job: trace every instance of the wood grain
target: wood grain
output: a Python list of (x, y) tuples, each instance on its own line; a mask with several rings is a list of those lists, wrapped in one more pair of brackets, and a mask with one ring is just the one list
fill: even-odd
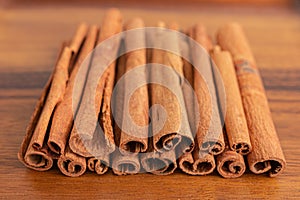
[(71, 37), (78, 23), (82, 21), (99, 24), (103, 16), (104, 7), (91, 7), (61, 6), (57, 8), (53, 6), (43, 7), (37, 6), (36, 7), (12, 7), (0, 9), (0, 148), (0, 197), (9, 199), (22, 198), (28, 199), (35, 198), (75, 197), (88, 198), (122, 198), (126, 199), (143, 197), (156, 199), (161, 198), (181, 199), (200, 198), (212, 199), (234, 198), (266, 198), (278, 199), (300, 197), (300, 150), (299, 146), (300, 114), (300, 16), (296, 11), (285, 8), (246, 8), (228, 7), (224, 8), (211, 6), (195, 7), (191, 9), (171, 9), (133, 8), (123, 7), (121, 10), (126, 19), (139, 16), (144, 19), (147, 26), (155, 25), (158, 20), (163, 20), (167, 22), (175, 20), (184, 28), (188, 27), (197, 22), (203, 22), (207, 27), (209, 33), (213, 34), (219, 26), (229, 21), (237, 21), (243, 25), (250, 42), (251, 47), (256, 58), (267, 92), (272, 114), (287, 162), (287, 169), (283, 174), (275, 178), (253, 175), (248, 171), (243, 177), (232, 180), (223, 179), (215, 173), (209, 176), (199, 177), (189, 176), (178, 171), (173, 175), (161, 177), (148, 174), (143, 174), (132, 176), (117, 177), (110, 172), (100, 177), (92, 173), (88, 173), (76, 179), (63, 176), (57, 168), (43, 173), (30, 170), (24, 167), (17, 159), (17, 153), (25, 132), (26, 126), (42, 88), (51, 72), (54, 64), (56, 55), (62, 41)]

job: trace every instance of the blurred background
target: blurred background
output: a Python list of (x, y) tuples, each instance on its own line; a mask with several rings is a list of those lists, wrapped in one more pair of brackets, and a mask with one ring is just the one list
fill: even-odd
[[(246, 0), (242, 1), (236, 0), (149, 0), (60, 0), (0, 0), (0, 66), (2, 71), (23, 70), (46, 71), (50, 71), (55, 59), (57, 52), (62, 41), (70, 39), (76, 28), (79, 23), (84, 21), (90, 24), (100, 24), (105, 10), (110, 7), (119, 7), (125, 19), (126, 20), (133, 17), (141, 17), (144, 19), (146, 26), (154, 26), (160, 20), (167, 22), (174, 21), (178, 22), (181, 28), (185, 29), (197, 23), (203, 23), (207, 28), (209, 34), (213, 39), (217, 29), (224, 24), (231, 21), (235, 21), (241, 23), (245, 30), (251, 44), (252, 49), (260, 66), (276, 68), (292, 66), (298, 65), (298, 59), (300, 56), (300, 42), (298, 30), (300, 29), (299, 6), (299, 0)], [(286, 61), (288, 56), (289, 62)]]

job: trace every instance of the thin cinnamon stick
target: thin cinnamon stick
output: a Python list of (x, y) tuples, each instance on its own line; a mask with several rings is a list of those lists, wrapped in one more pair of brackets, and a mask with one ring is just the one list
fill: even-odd
[[(78, 79), (78, 77), (86, 77), (88, 72), (88, 65), (82, 65), (83, 62), (92, 51), (95, 45), (97, 39), (98, 29), (96, 26), (91, 26), (87, 34), (86, 39), (81, 50), (77, 59), (69, 80), (67, 86), (65, 94), (63, 100), (58, 104), (56, 109), (54, 113), (48, 141), (48, 145), (51, 150), (57, 154), (63, 154), (65, 149), (66, 144), (68, 139), (73, 125), (73, 121), (75, 116), (84, 86), (85, 80)], [(74, 89), (75, 81), (77, 81), (76, 87), (77, 85), (76, 91), (78, 91), (78, 94), (74, 94)], [(78, 74), (80, 68), (80, 76)], [(74, 44), (73, 46), (79, 46)], [(87, 58), (91, 60), (91, 57)]]
[(247, 158), (250, 170), (255, 173), (259, 174), (267, 172), (271, 178), (281, 173), (285, 169), (286, 163), (280, 144), (274, 125), (271, 115), (263, 84), (258, 71), (255, 60), (250, 49), (247, 39), (240, 25), (232, 23), (220, 28), (217, 35), (218, 42), (222, 49), (229, 51), (231, 54), (235, 65), (237, 77), (242, 98), (244, 109), (249, 130), (251, 143), (253, 148), (252, 152), (248, 154)]
[(77, 55), (83, 43), (83, 42), (87, 35), (88, 29), (88, 25), (84, 23), (81, 23), (77, 28), (76, 32), (72, 40), (70, 45), (69, 46), (70, 50), (72, 51), (73, 55)]
[[(148, 129), (143, 129), (143, 127), (147, 126), (149, 117), (148, 112), (149, 105), (148, 104), (148, 92), (147, 85), (144, 85), (138, 88), (132, 95), (130, 94), (131, 88), (135, 88), (135, 84), (138, 82), (146, 82), (147, 77), (145, 70), (135, 70), (135, 68), (146, 64), (146, 49), (141, 49), (133, 51), (126, 53), (126, 72), (134, 73), (135, 78), (129, 80), (128, 78), (124, 80), (125, 85), (124, 90), (124, 97), (127, 97), (123, 100), (128, 102), (128, 104), (124, 104), (123, 110), (122, 125), (122, 131), (120, 137), (120, 141), (119, 145), (121, 153), (125, 154), (127, 153), (131, 153), (145, 152), (148, 147)], [(129, 49), (144, 47), (146, 42), (144, 30), (140, 29), (140, 30), (125, 35), (125, 47)], [(125, 26), (125, 30), (130, 30), (144, 27), (144, 23), (141, 18), (136, 18), (129, 21)], [(129, 121), (135, 124), (135, 126), (130, 125)]]
[(237, 178), (243, 175), (246, 169), (246, 168), (243, 156), (235, 151), (231, 150), (229, 146), (228, 139), (227, 135), (224, 132), (225, 147), (226, 145), (224, 152), (217, 156), (216, 161), (217, 159), (217, 170), (220, 175), (225, 178)]
[[(102, 77), (90, 78), (99, 71), (99, 59), (106, 59), (105, 55), (116, 55), (119, 48), (120, 40), (114, 41), (111, 46), (107, 46), (105, 51), (95, 51), (83, 95), (80, 107), (77, 114), (70, 138), (70, 148), (76, 153), (85, 157), (97, 156), (106, 156), (106, 154), (114, 151), (115, 147), (112, 125), (112, 121), (110, 101), (114, 82), (115, 70), (115, 62), (110, 64), (104, 73)], [(99, 44), (108, 38), (120, 32), (122, 28), (122, 18), (118, 9), (111, 9), (105, 14), (98, 39)], [(101, 130), (97, 121), (98, 115), (102, 131)], [(92, 93), (95, 93), (95, 99), (91, 99)], [(97, 85), (96, 91), (93, 89), (93, 85)], [(93, 111), (96, 116), (90, 116)], [(90, 105), (95, 105), (95, 108), (94, 108)], [(80, 128), (80, 133), (78, 132), (78, 128)]]
[(195, 118), (199, 119), (197, 129), (196, 139), (199, 146), (200, 151), (205, 151), (210, 153), (214, 155), (220, 154), (224, 149), (224, 140), (222, 132), (222, 126), (221, 122), (215, 85), (209, 57), (208, 53), (203, 50), (209, 51), (212, 47), (211, 41), (207, 35), (205, 27), (199, 24), (197, 24), (189, 33), (192, 38), (201, 45), (205, 49), (197, 48), (192, 42), (192, 57), (194, 65), (200, 67), (198, 71), (194, 69), (194, 86), (199, 110), (195, 114)]
[[(181, 150), (179, 150), (178, 155), (179, 159), (178, 160), (178, 165), (180, 169), (184, 172), (188, 174), (195, 175), (206, 175), (212, 173), (215, 168), (215, 160), (213, 155), (199, 151), (199, 146), (196, 139), (194, 149), (192, 152), (188, 152), (182, 155), (180, 154)], [(188, 61), (184, 59), (184, 65), (183, 69), (185, 78), (188, 83), (183, 84), (183, 91), (186, 108), (191, 129), (193, 134), (195, 134), (197, 125), (197, 119), (195, 119), (195, 110), (199, 110), (196, 107), (197, 104), (194, 102), (196, 99), (190, 87), (193, 88), (194, 74), (193, 66)], [(189, 44), (186, 42), (181, 45), (183, 49), (183, 53), (186, 53), (185, 57), (188, 58), (190, 57)]]
[[(40, 171), (44, 171), (49, 169), (51, 168), (53, 164), (53, 160), (46, 147), (42, 151), (42, 149), (38, 150), (29, 145), (36, 126), (38, 122), (40, 116), (47, 99), (50, 88), (54, 73), (54, 70), (53, 72), (49, 78), (44, 88), (38, 101), (35, 106), (34, 111), (32, 115), (28, 125), (26, 129), (26, 133), (21, 145), (20, 149), (18, 153), (18, 158), (23, 164), (29, 168)], [(56, 65), (61, 58), (63, 49), (65, 48), (66, 44), (64, 43), (61, 48), (57, 58)], [(27, 153), (27, 159), (24, 158)]]
[[(181, 58), (173, 53), (160, 50), (165, 48), (169, 51), (177, 52), (180, 54), (178, 37), (172, 32), (168, 32), (163, 29), (158, 31), (155, 40), (156, 46), (162, 49), (152, 49), (152, 63), (156, 63), (151, 68), (151, 82), (153, 83), (157, 82), (161, 84), (153, 84), (150, 86), (151, 96), (151, 112), (152, 132), (154, 143), (154, 150), (161, 152), (174, 150), (177, 145), (185, 146), (182, 149), (186, 152), (192, 151), (194, 146), (192, 134), (188, 123), (187, 114), (185, 109), (181, 86), (183, 73), (183, 64)], [(170, 25), (170, 28), (176, 29), (176, 25)], [(161, 68), (169, 65), (169, 68)], [(166, 65), (160, 67), (158, 64)], [(162, 23), (160, 27), (164, 27)]]
[(67, 176), (73, 177), (77, 177), (83, 175), (86, 170), (86, 158), (83, 157), (76, 154), (71, 151), (69, 147), (67, 147), (64, 153), (59, 158), (57, 162), (58, 167), (63, 174)]
[(235, 71), (234, 66), (230, 53), (226, 51), (221, 51), (220, 47), (216, 46), (211, 53), (212, 58), (221, 75), (224, 85), (226, 93), (226, 104), (225, 123), (226, 131), (228, 138), (229, 148), (234, 151), (243, 155), (245, 155), (251, 152), (252, 148), (249, 135), (246, 119), (244, 112), (238, 84)]

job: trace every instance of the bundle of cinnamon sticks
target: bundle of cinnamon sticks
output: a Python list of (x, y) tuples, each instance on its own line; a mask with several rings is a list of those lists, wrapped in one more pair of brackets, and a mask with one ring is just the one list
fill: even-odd
[[(207, 175), (216, 170), (223, 178), (236, 178), (242, 176), (247, 169), (256, 174), (266, 173), (271, 177), (277, 176), (284, 170), (286, 163), (271, 116), (263, 84), (247, 39), (240, 25), (231, 22), (218, 30), (215, 42), (208, 36), (203, 25), (198, 24), (187, 30), (181, 30), (176, 22), (169, 23), (159, 22), (156, 28), (146, 28), (142, 19), (135, 18), (123, 23), (123, 17), (118, 9), (110, 9), (105, 13), (101, 26), (80, 24), (71, 40), (63, 43), (53, 71), (35, 107), (18, 155), (19, 160), (27, 167), (39, 171), (49, 170), (56, 164), (62, 173), (68, 176), (75, 177), (82, 175), (88, 170), (100, 175), (105, 173), (111, 168), (116, 175), (135, 174), (145, 172), (161, 175), (172, 174), (177, 167), (189, 175)], [(105, 69), (99, 68), (99, 63), (106, 63)], [(99, 77), (94, 75), (103, 70)]]

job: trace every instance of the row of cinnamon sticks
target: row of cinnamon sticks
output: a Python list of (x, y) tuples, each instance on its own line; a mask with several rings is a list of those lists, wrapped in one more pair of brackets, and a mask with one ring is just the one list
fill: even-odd
[[(252, 172), (258, 174), (267, 173), (272, 177), (281, 173), (286, 164), (271, 116), (263, 85), (256, 64), (244, 33), (238, 24), (229, 24), (218, 30), (217, 37), (217, 45), (214, 46), (204, 27), (199, 24), (185, 31), (180, 30), (176, 23), (165, 24), (160, 21), (150, 38), (146, 33), (143, 21), (138, 18), (130, 20), (124, 25), (120, 11), (112, 8), (105, 14), (101, 27), (81, 24), (70, 42), (64, 42), (54, 70), (36, 106), (18, 155), (19, 159), (29, 168), (41, 171), (49, 170), (57, 159), (57, 164), (62, 173), (68, 176), (80, 176), (88, 169), (102, 175), (111, 167), (115, 174), (120, 175), (147, 172), (164, 175), (173, 173), (177, 166), (184, 172), (194, 175), (204, 175), (212, 173), (216, 167), (220, 175), (226, 178), (233, 178), (241, 176), (245, 172), (247, 164)], [(138, 30), (120, 37), (116, 37), (105, 48), (95, 49), (97, 45), (123, 31)], [(94, 78), (99, 69), (98, 63), (107, 60), (107, 67), (99, 78)], [(154, 48), (146, 49), (148, 41)], [(148, 63), (152, 63), (150, 67), (140, 68)], [(185, 40), (180, 39), (180, 35), (187, 35)], [(132, 91), (138, 82), (142, 85)], [(108, 62), (113, 56), (119, 59)], [(120, 56), (120, 52), (129, 52)]]

